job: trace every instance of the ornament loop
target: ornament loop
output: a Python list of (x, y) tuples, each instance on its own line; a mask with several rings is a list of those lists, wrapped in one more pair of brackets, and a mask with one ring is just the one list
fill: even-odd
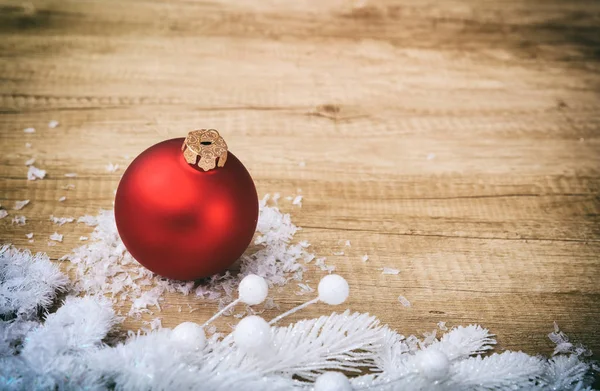
[(227, 159), (228, 150), (227, 145), (216, 129), (202, 129), (189, 132), (182, 146), (184, 157), (189, 164), (196, 165), (205, 171), (213, 169), (217, 166), (223, 167)]

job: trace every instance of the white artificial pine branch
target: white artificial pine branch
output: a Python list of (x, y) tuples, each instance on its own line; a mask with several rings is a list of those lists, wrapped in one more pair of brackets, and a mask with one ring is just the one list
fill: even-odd
[(465, 358), (475, 354), (481, 354), (488, 350), (492, 349), (496, 342), (492, 335), (488, 330), (476, 325), (470, 325), (466, 327), (460, 326), (454, 328), (443, 336), (440, 340), (432, 344), (433, 347), (445, 353), (449, 359)]
[[(385, 391), (524, 390), (548, 391), (569, 390), (591, 390), (593, 366), (583, 359), (585, 349), (568, 341), (566, 335), (557, 329), (549, 336), (559, 347), (551, 360), (511, 351), (480, 357), (496, 343), (489, 331), (478, 326), (456, 327), (437, 340), (431, 332), (423, 341), (414, 336), (404, 337), (380, 323), (371, 315), (346, 312), (298, 322), (287, 327), (271, 327), (269, 344), (258, 351), (246, 352), (229, 336), (214, 335), (201, 345), (194, 344), (198, 339), (181, 342), (170, 329), (157, 329), (145, 335), (135, 334), (115, 347), (104, 344), (107, 334), (118, 321), (109, 302), (101, 296), (78, 298), (69, 296), (55, 313), (47, 314), (44, 322), (38, 319), (39, 310), (50, 306), (58, 291), (65, 288), (67, 280), (43, 253), (34, 255), (2, 245), (0, 249), (0, 340), (0, 390), (189, 390), (312, 391), (315, 378), (325, 371), (368, 372), (349, 380), (354, 390)], [(85, 284), (111, 283), (116, 284), (147, 277), (116, 273), (106, 281), (105, 275)], [(185, 293), (194, 288), (188, 283), (173, 284), (153, 278), (152, 289), (173, 289)], [(303, 246), (288, 246), (281, 250), (290, 261), (301, 254)], [(104, 255), (117, 256), (121, 245), (115, 241), (115, 247)], [(85, 262), (87, 268), (101, 267), (103, 263)], [(119, 286), (114, 286), (103, 292), (118, 292)], [(90, 247), (79, 252), (93, 251)]]
[(514, 389), (518, 383), (520, 389), (529, 390), (534, 388), (536, 382), (541, 376), (544, 370), (544, 362), (541, 358), (530, 356), (521, 352), (507, 351), (501, 354), (495, 353), (487, 357), (478, 356), (459, 361), (454, 362), (451, 369), (451, 377), (448, 383), (451, 388), (481, 390), (499, 390)]
[(0, 249), (0, 315), (6, 316), (13, 315), (30, 319), (36, 318), (38, 310), (45, 308), (51, 305), (58, 292), (64, 290), (69, 282), (68, 278), (60, 272), (57, 266), (51, 263), (47, 255), (42, 253), (32, 254), (27, 250), (18, 250), (7, 245), (3, 245)]

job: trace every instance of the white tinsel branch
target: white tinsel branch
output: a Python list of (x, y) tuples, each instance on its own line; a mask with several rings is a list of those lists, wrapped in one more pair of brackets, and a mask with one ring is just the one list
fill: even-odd
[[(101, 297), (68, 297), (55, 313), (47, 315), (44, 323), (36, 321), (35, 314), (55, 297), (54, 289), (63, 289), (66, 279), (43, 255), (33, 255), (3, 246), (0, 251), (2, 307), (11, 320), (0, 320), (0, 389), (5, 390), (199, 390), (287, 390), (320, 391), (319, 380), (333, 371), (355, 371), (366, 368), (369, 373), (349, 380), (340, 375), (336, 381), (348, 382), (340, 390), (412, 391), (417, 390), (591, 390), (592, 365), (571, 349), (568, 354), (558, 354), (550, 359), (509, 351), (482, 357), (496, 342), (487, 330), (475, 325), (454, 328), (437, 340), (432, 332), (423, 340), (411, 336), (406, 338), (384, 326), (380, 326), (376, 318), (370, 315), (346, 312), (298, 322), (287, 327), (272, 327), (270, 343), (263, 352), (245, 353), (230, 336), (214, 336), (199, 348), (194, 338), (182, 342), (171, 329), (155, 330), (145, 335), (135, 334), (115, 346), (108, 346), (104, 342), (108, 332), (119, 320), (107, 300)], [(559, 343), (565, 343), (566, 336), (555, 329), (553, 337)]]

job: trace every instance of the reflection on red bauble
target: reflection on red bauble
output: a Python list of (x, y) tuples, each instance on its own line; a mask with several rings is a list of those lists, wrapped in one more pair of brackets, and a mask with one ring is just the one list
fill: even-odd
[(159, 143), (142, 152), (126, 170), (118, 186), (115, 202), (115, 217), (118, 231), (125, 246), (136, 260), (151, 271), (168, 278), (183, 280), (191, 280), (210, 276), (224, 271), (241, 256), (251, 242), (258, 220), (258, 197), (252, 178), (241, 162), (230, 152), (225, 151), (221, 158), (225, 165), (206, 171), (197, 165), (189, 163), (189, 156), (185, 157), (182, 148), (185, 138), (176, 138)]

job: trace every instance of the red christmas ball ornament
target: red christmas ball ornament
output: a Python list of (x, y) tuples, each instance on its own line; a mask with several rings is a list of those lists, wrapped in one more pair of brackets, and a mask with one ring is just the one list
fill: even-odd
[(136, 157), (125, 172), (119, 184), (116, 194), (114, 211), (118, 231), (125, 246), (136, 260), (151, 271), (168, 278), (183, 280), (192, 280), (223, 272), (241, 256), (251, 242), (258, 221), (258, 197), (253, 180), (243, 164), (228, 150), (225, 142), (215, 129), (191, 131), (187, 137), (168, 140), (152, 146)]

